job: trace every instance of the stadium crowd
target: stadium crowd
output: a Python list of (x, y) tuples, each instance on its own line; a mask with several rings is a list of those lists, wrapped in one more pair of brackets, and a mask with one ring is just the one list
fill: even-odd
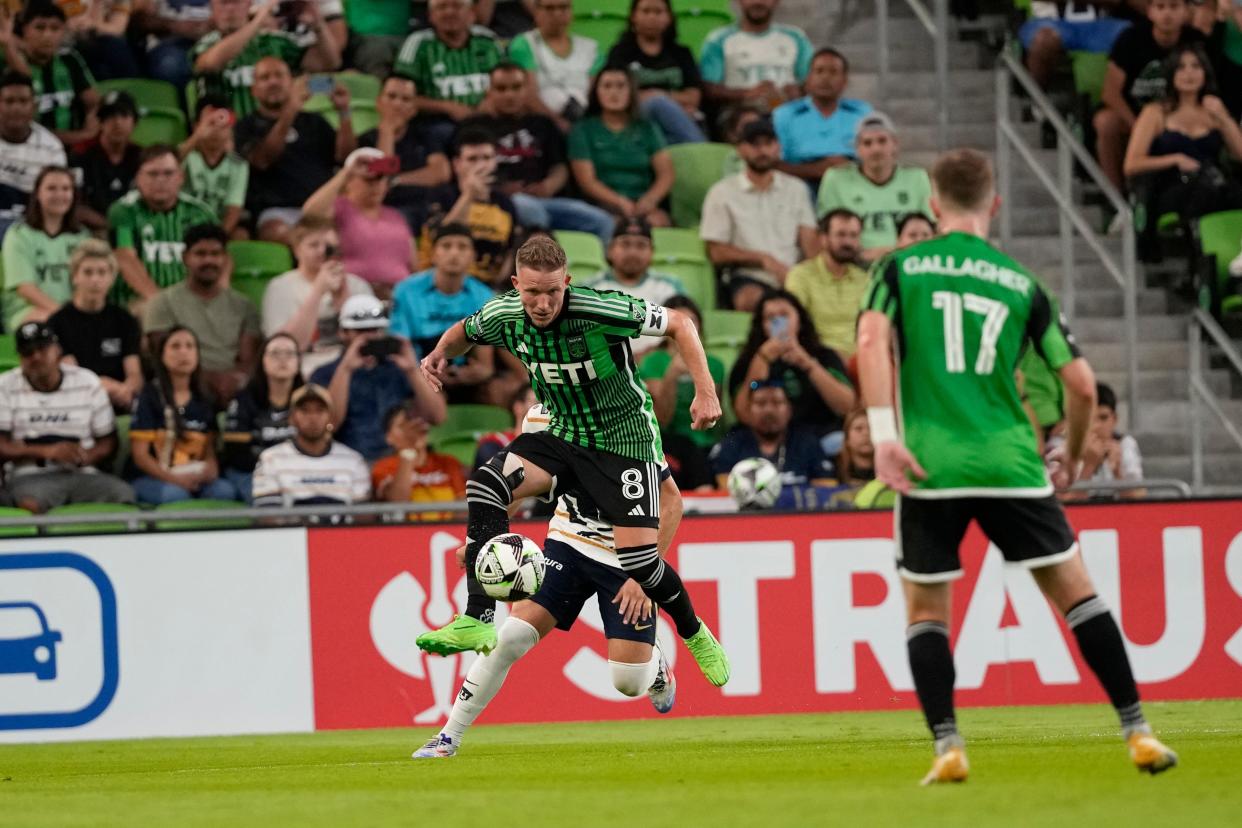
[[(510, 356), (481, 346), (454, 365), (442, 394), (430, 391), (418, 363), (447, 328), (508, 286), (515, 249), (533, 233), (553, 233), (567, 249), (576, 282), (625, 292), (690, 314), (708, 345), (710, 370), (731, 413), (714, 433), (691, 431), (687, 404), (694, 393), (681, 356), (658, 340), (634, 342), (635, 358), (651, 392), (673, 475), (684, 491), (721, 489), (735, 463), (756, 456), (775, 463), (787, 492), (779, 506), (847, 507), (874, 477), (871, 446), (853, 375), (854, 324), (870, 261), (935, 233), (927, 172), (900, 162), (900, 126), (869, 103), (849, 96), (849, 63), (843, 54), (774, 19), (779, 0), (710, 3), (722, 26), (694, 42), (678, 38), (679, 6), (669, 0), (631, 0), (626, 8), (580, 0), (30, 0), (0, 6), (0, 215), (5, 374), (0, 375), (0, 500), (32, 512), (83, 502), (162, 504), (192, 499), (284, 504), (461, 500), (469, 470), (508, 443), (533, 398), (523, 367)], [(1126, 3), (1041, 4), (1025, 35), (1033, 70), (1079, 35), (1101, 45), (1106, 27), (1160, 58), (1174, 54), (1165, 107), (1151, 71), (1118, 52), (1097, 126), (1104, 167), (1126, 173), (1198, 170), (1222, 145), (1242, 158), (1234, 98), (1206, 95), (1212, 74), (1185, 0), (1149, 0), (1146, 21), (1122, 27)], [(1114, 403), (1093, 437), (1090, 459), (1100, 478), (1141, 478), (1137, 444), (1117, 432)], [(609, 36), (577, 34), (574, 12), (619, 7)], [(1082, 34), (1065, 6), (1101, 8), (1118, 23)], [(1055, 440), (1058, 417), (1033, 416), (1041, 434)]]

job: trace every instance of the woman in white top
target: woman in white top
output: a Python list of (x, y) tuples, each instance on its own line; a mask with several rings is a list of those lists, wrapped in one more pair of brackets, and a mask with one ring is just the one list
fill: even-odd
[(532, 105), (555, 120), (563, 132), (568, 131), (569, 124), (584, 114), (588, 103), (591, 78), (602, 66), (603, 56), (595, 40), (570, 33), (569, 27), (573, 19), (571, 0), (534, 0), (534, 16), (536, 28), (515, 37), (509, 44), (509, 59), (530, 73)]
[(285, 332), (293, 337), (304, 354), (302, 369), (307, 377), (315, 368), (336, 358), (342, 350), (337, 329), (338, 314), (346, 299), (355, 294), (374, 295), (371, 286), (358, 276), (346, 273), (340, 260), (337, 233), (330, 219), (304, 215), (292, 229), (291, 240), (298, 265), (295, 269), (273, 279), (265, 288), (262, 310), (262, 324), (265, 337)]

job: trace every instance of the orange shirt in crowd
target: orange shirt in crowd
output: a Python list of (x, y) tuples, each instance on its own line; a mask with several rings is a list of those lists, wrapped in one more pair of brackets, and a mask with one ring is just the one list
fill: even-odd
[[(410, 502), (444, 502), (464, 499), (466, 487), (465, 476), (460, 463), (451, 456), (434, 452), (428, 452), (425, 462), (413, 470)], [(377, 498), (383, 498), (383, 491), (397, 473), (399, 459), (395, 454), (378, 460), (372, 467), (372, 483)], [(416, 513), (409, 516), (415, 520), (442, 520), (450, 518), (451, 513)]]

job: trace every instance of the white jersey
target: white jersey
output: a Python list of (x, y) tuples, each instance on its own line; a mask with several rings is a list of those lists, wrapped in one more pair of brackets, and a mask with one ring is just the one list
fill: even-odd
[[(36, 390), (26, 378), (19, 366), (0, 375), (0, 430), (15, 440), (45, 445), (60, 442), (74, 442), (85, 448), (93, 445), (95, 441), (116, 432), (112, 407), (97, 375), (87, 369), (75, 365), (61, 364), (62, 379), (57, 389), (47, 392)], [(54, 470), (96, 471), (91, 466), (82, 469), (49, 461), (24, 460), (7, 462), (5, 472), (10, 476)]]
[(263, 451), (259, 456), (253, 479), (253, 497), (255, 506), (287, 506), (318, 503), (338, 503), (347, 504), (364, 502), (370, 497), (370, 474), (365, 462), (359, 453), (341, 443), (333, 441), (327, 454), (314, 456), (303, 453), (292, 439)]

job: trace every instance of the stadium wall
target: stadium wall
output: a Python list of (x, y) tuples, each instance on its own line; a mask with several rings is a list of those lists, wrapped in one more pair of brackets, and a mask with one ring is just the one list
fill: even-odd
[[(452, 525), (285, 529), (8, 540), (0, 544), (0, 742), (307, 731), (318, 729), (436, 725), (443, 719), (472, 657), (428, 658), (412, 645), (416, 634), (445, 622), (464, 604), (465, 584), (452, 559), (464, 527)], [(719, 715), (912, 708), (916, 706), (906, 659), (900, 590), (892, 563), (891, 516), (884, 513), (687, 518), (672, 554), (703, 616), (717, 629), (733, 660), (733, 678), (723, 690), (709, 688), (665, 624), (659, 632), (680, 669), (677, 715)], [(1071, 511), (1085, 557), (1102, 595), (1119, 614), (1145, 699), (1242, 698), (1242, 500), (1077, 507)], [(1062, 625), (1025, 574), (1005, 566), (976, 530), (967, 539), (953, 624), (961, 704), (1054, 704), (1103, 700)], [(524, 659), (483, 719), (490, 723), (616, 719), (655, 715), (645, 700), (628, 700), (611, 689), (597, 609), (588, 605), (572, 633), (555, 633)], [(54, 651), (54, 675), (32, 655), (40, 644)], [(541, 524), (516, 527), (539, 541), (545, 534)]]

